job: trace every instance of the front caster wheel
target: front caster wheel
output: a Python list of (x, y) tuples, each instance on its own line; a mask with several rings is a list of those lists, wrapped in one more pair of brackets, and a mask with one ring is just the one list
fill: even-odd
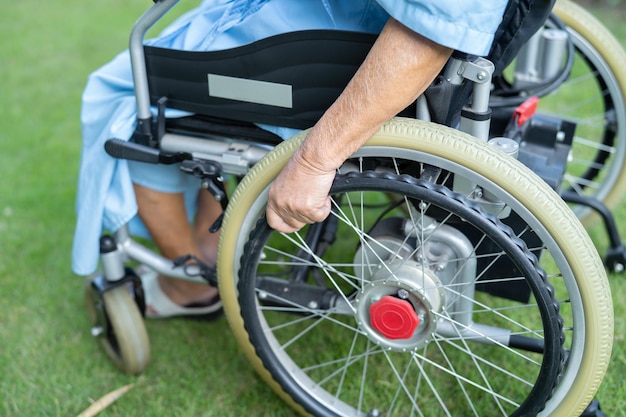
[(131, 374), (141, 373), (146, 367), (150, 359), (150, 353), (149, 340), (142, 315), (139, 310), (137, 303), (131, 294), (128, 285), (135, 285), (131, 282), (102, 291), (104, 277), (97, 276), (88, 280), (85, 290), (85, 297), (92, 324), (92, 334), (98, 338), (107, 355), (111, 358), (116, 366), (126, 373)]

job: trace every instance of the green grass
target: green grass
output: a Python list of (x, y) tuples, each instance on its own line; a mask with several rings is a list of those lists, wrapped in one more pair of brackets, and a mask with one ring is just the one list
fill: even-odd
[(153, 361), (142, 377), (128, 377), (114, 368), (89, 333), (89, 323), (83, 300), (83, 281), (70, 271), (70, 251), (75, 219), (74, 200), (81, 141), (79, 119), (81, 93), (89, 73), (126, 47), (129, 28), (151, 1), (129, 1), (44, 3), (28, 0), (4, 5), (0, 14), (0, 110), (0, 298), (3, 308), (0, 324), (0, 416), (74, 416), (90, 405), (91, 401), (127, 383), (136, 382), (137, 386), (101, 415), (108, 416), (217, 416), (266, 415), (287, 416), (293, 414), (255, 375), (236, 345), (225, 320), (209, 325), (186, 321), (148, 322)]
[[(83, 282), (70, 271), (70, 251), (75, 218), (74, 211), (75, 186), (80, 154), (80, 96), (88, 74), (126, 46), (130, 27), (142, 11), (152, 3), (147, 0), (111, 0), (104, 2), (83, 2), (66, 0), (61, 3), (23, 0), (4, 4), (0, 13), (0, 234), (0, 299), (3, 309), (0, 320), (0, 416), (75, 416), (95, 399), (125, 384), (136, 382), (136, 387), (104, 412), (102, 416), (288, 416), (293, 414), (254, 373), (237, 346), (225, 320), (210, 324), (178, 320), (148, 323), (153, 361), (141, 377), (129, 377), (115, 369), (89, 333), (89, 322), (83, 302)], [(611, 280), (616, 314), (616, 337), (612, 363), (598, 396), (607, 414), (614, 416), (626, 409), (626, 349), (624, 345), (625, 323), (626, 276), (612, 276)], [(624, 15), (608, 9), (598, 11), (598, 16), (625, 42)], [(626, 206), (615, 211), (622, 234), (626, 235)], [(600, 227), (591, 231), (600, 248), (604, 249), (605, 236)]]

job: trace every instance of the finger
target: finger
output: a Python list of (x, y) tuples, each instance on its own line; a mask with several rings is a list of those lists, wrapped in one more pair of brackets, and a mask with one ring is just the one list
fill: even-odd
[(330, 213), (331, 209), (331, 201), (329, 196), (326, 197), (322, 204), (316, 205), (315, 208), (312, 207), (307, 210), (303, 210), (296, 213), (300, 216), (296, 219), (299, 220), (304, 221), (309, 224), (318, 223), (323, 221), (327, 218)]
[(279, 232), (288, 233), (292, 233), (301, 229), (306, 223), (298, 221), (292, 218), (286, 218), (278, 214), (272, 207), (268, 206), (266, 211), (266, 215), (267, 221), (270, 227), (275, 230)]

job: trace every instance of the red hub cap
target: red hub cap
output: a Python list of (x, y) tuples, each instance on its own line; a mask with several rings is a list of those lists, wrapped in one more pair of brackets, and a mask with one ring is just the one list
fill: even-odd
[(374, 303), (370, 306), (370, 321), (373, 328), (389, 339), (408, 339), (412, 337), (420, 322), (420, 320), (409, 301), (399, 299), (392, 296), (384, 296), (378, 301)]

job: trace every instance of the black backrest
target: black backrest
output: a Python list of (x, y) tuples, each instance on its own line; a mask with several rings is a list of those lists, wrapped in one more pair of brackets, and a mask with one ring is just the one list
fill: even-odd
[[(166, 106), (200, 114), (246, 122), (262, 123), (301, 129), (312, 127), (341, 93), (360, 65), (376, 40), (377, 35), (333, 30), (310, 30), (281, 34), (228, 50), (205, 52), (184, 51), (145, 46), (145, 52), (150, 94), (153, 103), (162, 98), (167, 98)], [(543, 23), (549, 14), (555, 0), (510, 0), (488, 58), (495, 64), (497, 72), (502, 71), (515, 56), (521, 47)], [(433, 120), (440, 123), (453, 124), (470, 94), (469, 86), (453, 92), (443, 90), (439, 82), (437, 88), (431, 88), (427, 95), (435, 113)], [(401, 114), (415, 116), (413, 106)]]
[[(162, 97), (167, 97), (167, 107), (208, 115), (249, 122), (263, 123), (302, 129), (312, 126), (341, 93), (362, 62), (378, 35), (340, 31), (314, 30), (287, 33), (267, 38), (248, 45), (222, 51), (194, 52), (145, 47), (150, 94), (153, 103)], [(259, 100), (259, 95), (267, 95), (266, 99)]]

